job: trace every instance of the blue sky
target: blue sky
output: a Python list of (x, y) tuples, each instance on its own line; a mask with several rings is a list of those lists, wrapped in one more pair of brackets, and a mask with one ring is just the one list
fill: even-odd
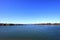
[(60, 22), (60, 0), (0, 0), (0, 22), (3, 23), (41, 23), (52, 22), (50, 23)]

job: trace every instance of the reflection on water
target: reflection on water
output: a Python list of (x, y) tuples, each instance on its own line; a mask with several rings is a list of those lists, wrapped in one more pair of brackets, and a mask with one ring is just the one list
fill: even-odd
[(24, 38), (38, 38), (42, 40), (60, 40), (60, 26), (48, 26), (38, 25), (40, 26), (36, 25), (26, 25), (24, 26), (0, 26), (0, 37), (11, 37)]

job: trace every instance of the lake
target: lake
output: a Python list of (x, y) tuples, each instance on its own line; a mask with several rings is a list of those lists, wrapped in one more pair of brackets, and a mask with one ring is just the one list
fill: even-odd
[(55, 25), (22, 25), (20, 26), (0, 26), (0, 38), (27, 38), (39, 40), (60, 40), (60, 26), (55, 26), (57, 25), (53, 26)]

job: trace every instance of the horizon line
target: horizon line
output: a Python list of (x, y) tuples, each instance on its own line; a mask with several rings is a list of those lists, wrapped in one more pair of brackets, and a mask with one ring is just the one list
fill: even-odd
[[(48, 22), (44, 23), (46, 22), (42, 23), (0, 23), (1, 24), (48, 24), (46, 23), (54, 24), (58, 22), (52, 23)], [(60, 23), (60, 22), (59, 21), (59, 23)]]

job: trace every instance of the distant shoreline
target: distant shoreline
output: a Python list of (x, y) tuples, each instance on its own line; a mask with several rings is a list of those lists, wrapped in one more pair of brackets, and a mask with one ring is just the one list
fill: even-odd
[[(8, 24), (0, 23), (0, 26), (16, 26), (21, 25), (19, 26), (26, 25), (28, 24)], [(60, 25), (60, 23), (52, 23), (54, 24), (50, 23), (40, 23), (36, 24), (30, 24), (33, 25)]]
[(39, 24), (34, 24), (37, 25), (60, 25), (60, 23), (41, 23)]
[(0, 24), (0, 26), (13, 26), (22, 25), (24, 24)]

